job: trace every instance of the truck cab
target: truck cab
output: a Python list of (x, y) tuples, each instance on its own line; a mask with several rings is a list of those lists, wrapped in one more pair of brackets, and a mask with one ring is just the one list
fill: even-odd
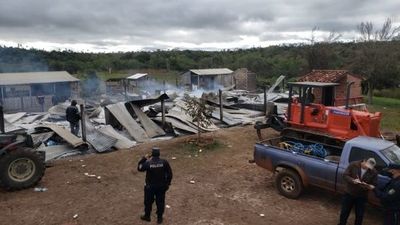
[[(301, 194), (304, 188), (311, 186), (319, 187), (333, 192), (342, 193), (345, 191), (345, 184), (343, 178), (343, 173), (351, 162), (369, 158), (374, 158), (377, 163), (376, 168), (378, 173), (390, 163), (400, 164), (400, 148), (393, 143), (382, 139), (364, 136), (360, 136), (346, 141), (343, 147), (331, 146), (316, 142), (294, 139), (288, 139), (284, 137), (273, 138), (256, 144), (254, 152), (254, 160), (256, 164), (275, 173), (275, 183), (280, 194), (290, 198), (298, 198)], [(286, 143), (301, 143), (306, 146), (318, 144), (324, 149), (322, 153), (316, 154), (304, 151), (299, 151), (293, 148), (287, 147)], [(389, 178), (381, 175), (378, 176), (378, 186), (384, 185), (388, 182)], [(378, 200), (371, 194), (369, 199), (371, 203), (378, 204)]]

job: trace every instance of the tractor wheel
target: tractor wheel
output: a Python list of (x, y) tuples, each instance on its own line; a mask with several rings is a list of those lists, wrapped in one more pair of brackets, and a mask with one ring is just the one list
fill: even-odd
[(45, 170), (45, 166), (44, 161), (36, 152), (26, 148), (12, 151), (0, 157), (0, 187), (10, 191), (13, 190), (17, 190), (27, 188), (36, 185), (40, 181), (44, 174)]
[(288, 169), (284, 169), (279, 172), (278, 173), (275, 178), (275, 184), (277, 189), (280, 194), (288, 198), (292, 199), (296, 199), (302, 194), (303, 190), (303, 185), (300, 177), (297, 173), (292, 170)]

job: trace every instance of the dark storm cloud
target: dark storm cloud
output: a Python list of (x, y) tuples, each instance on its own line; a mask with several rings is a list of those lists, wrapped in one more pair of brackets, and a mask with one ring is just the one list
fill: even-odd
[[(38, 0), (34, 1), (24, 0), (0, 0), (0, 40), (18, 43), (31, 42), (46, 42), (58, 44), (87, 44), (96, 49), (104, 49), (117, 45), (129, 45), (140, 46), (145, 49), (179, 47), (191, 46), (195, 48), (212, 43), (235, 43), (239, 43), (247, 37), (256, 37), (261, 41), (285, 40), (302, 39), (301, 35), (316, 26), (322, 31), (353, 32), (357, 24), (363, 21), (370, 21), (381, 24), (387, 16), (396, 19), (396, 10), (400, 8), (400, 2), (396, 0), (373, 1), (367, 0), (332, 0), (328, 1), (312, 0), (307, 1), (289, 0), (250, 0), (246, 1), (210, 0), (191, 1), (185, 0), (115, 0)], [(253, 43), (242, 44), (236, 46), (251, 46)]]

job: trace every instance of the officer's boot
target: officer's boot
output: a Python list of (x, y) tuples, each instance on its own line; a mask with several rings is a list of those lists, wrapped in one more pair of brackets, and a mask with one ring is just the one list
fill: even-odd
[(157, 222), (158, 224), (162, 224), (163, 220), (163, 217), (162, 216), (158, 216), (157, 218)]
[(142, 215), (140, 218), (140, 219), (145, 221), (150, 222), (151, 220), (150, 216), (146, 215)]

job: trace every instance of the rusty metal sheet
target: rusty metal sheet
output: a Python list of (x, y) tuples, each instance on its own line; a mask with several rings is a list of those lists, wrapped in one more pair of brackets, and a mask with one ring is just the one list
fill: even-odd
[(101, 132), (109, 136), (113, 137), (117, 139), (117, 141), (114, 145), (115, 148), (118, 149), (128, 149), (133, 147), (137, 144), (136, 142), (129, 139), (116, 131), (112, 126), (108, 125), (97, 129)]
[(66, 128), (56, 125), (52, 124), (49, 124), (45, 125), (41, 125), (36, 128), (47, 128), (52, 130), (58, 135), (75, 148), (79, 147), (83, 145), (87, 145), (82, 139), (77, 137), (68, 130)]
[(140, 127), (140, 126), (132, 117), (129, 112), (126, 108), (124, 103), (116, 103), (118, 104), (114, 104), (106, 106), (107, 108), (110, 112), (118, 121), (129, 133), (136, 141), (141, 142), (145, 142), (149, 141), (149, 138), (144, 129)]
[(161, 136), (165, 135), (165, 133), (163, 129), (162, 129), (147, 116), (140, 108), (135, 105), (131, 104), (131, 106), (139, 120), (141, 124), (144, 128), (148, 136), (152, 138), (154, 137)]

